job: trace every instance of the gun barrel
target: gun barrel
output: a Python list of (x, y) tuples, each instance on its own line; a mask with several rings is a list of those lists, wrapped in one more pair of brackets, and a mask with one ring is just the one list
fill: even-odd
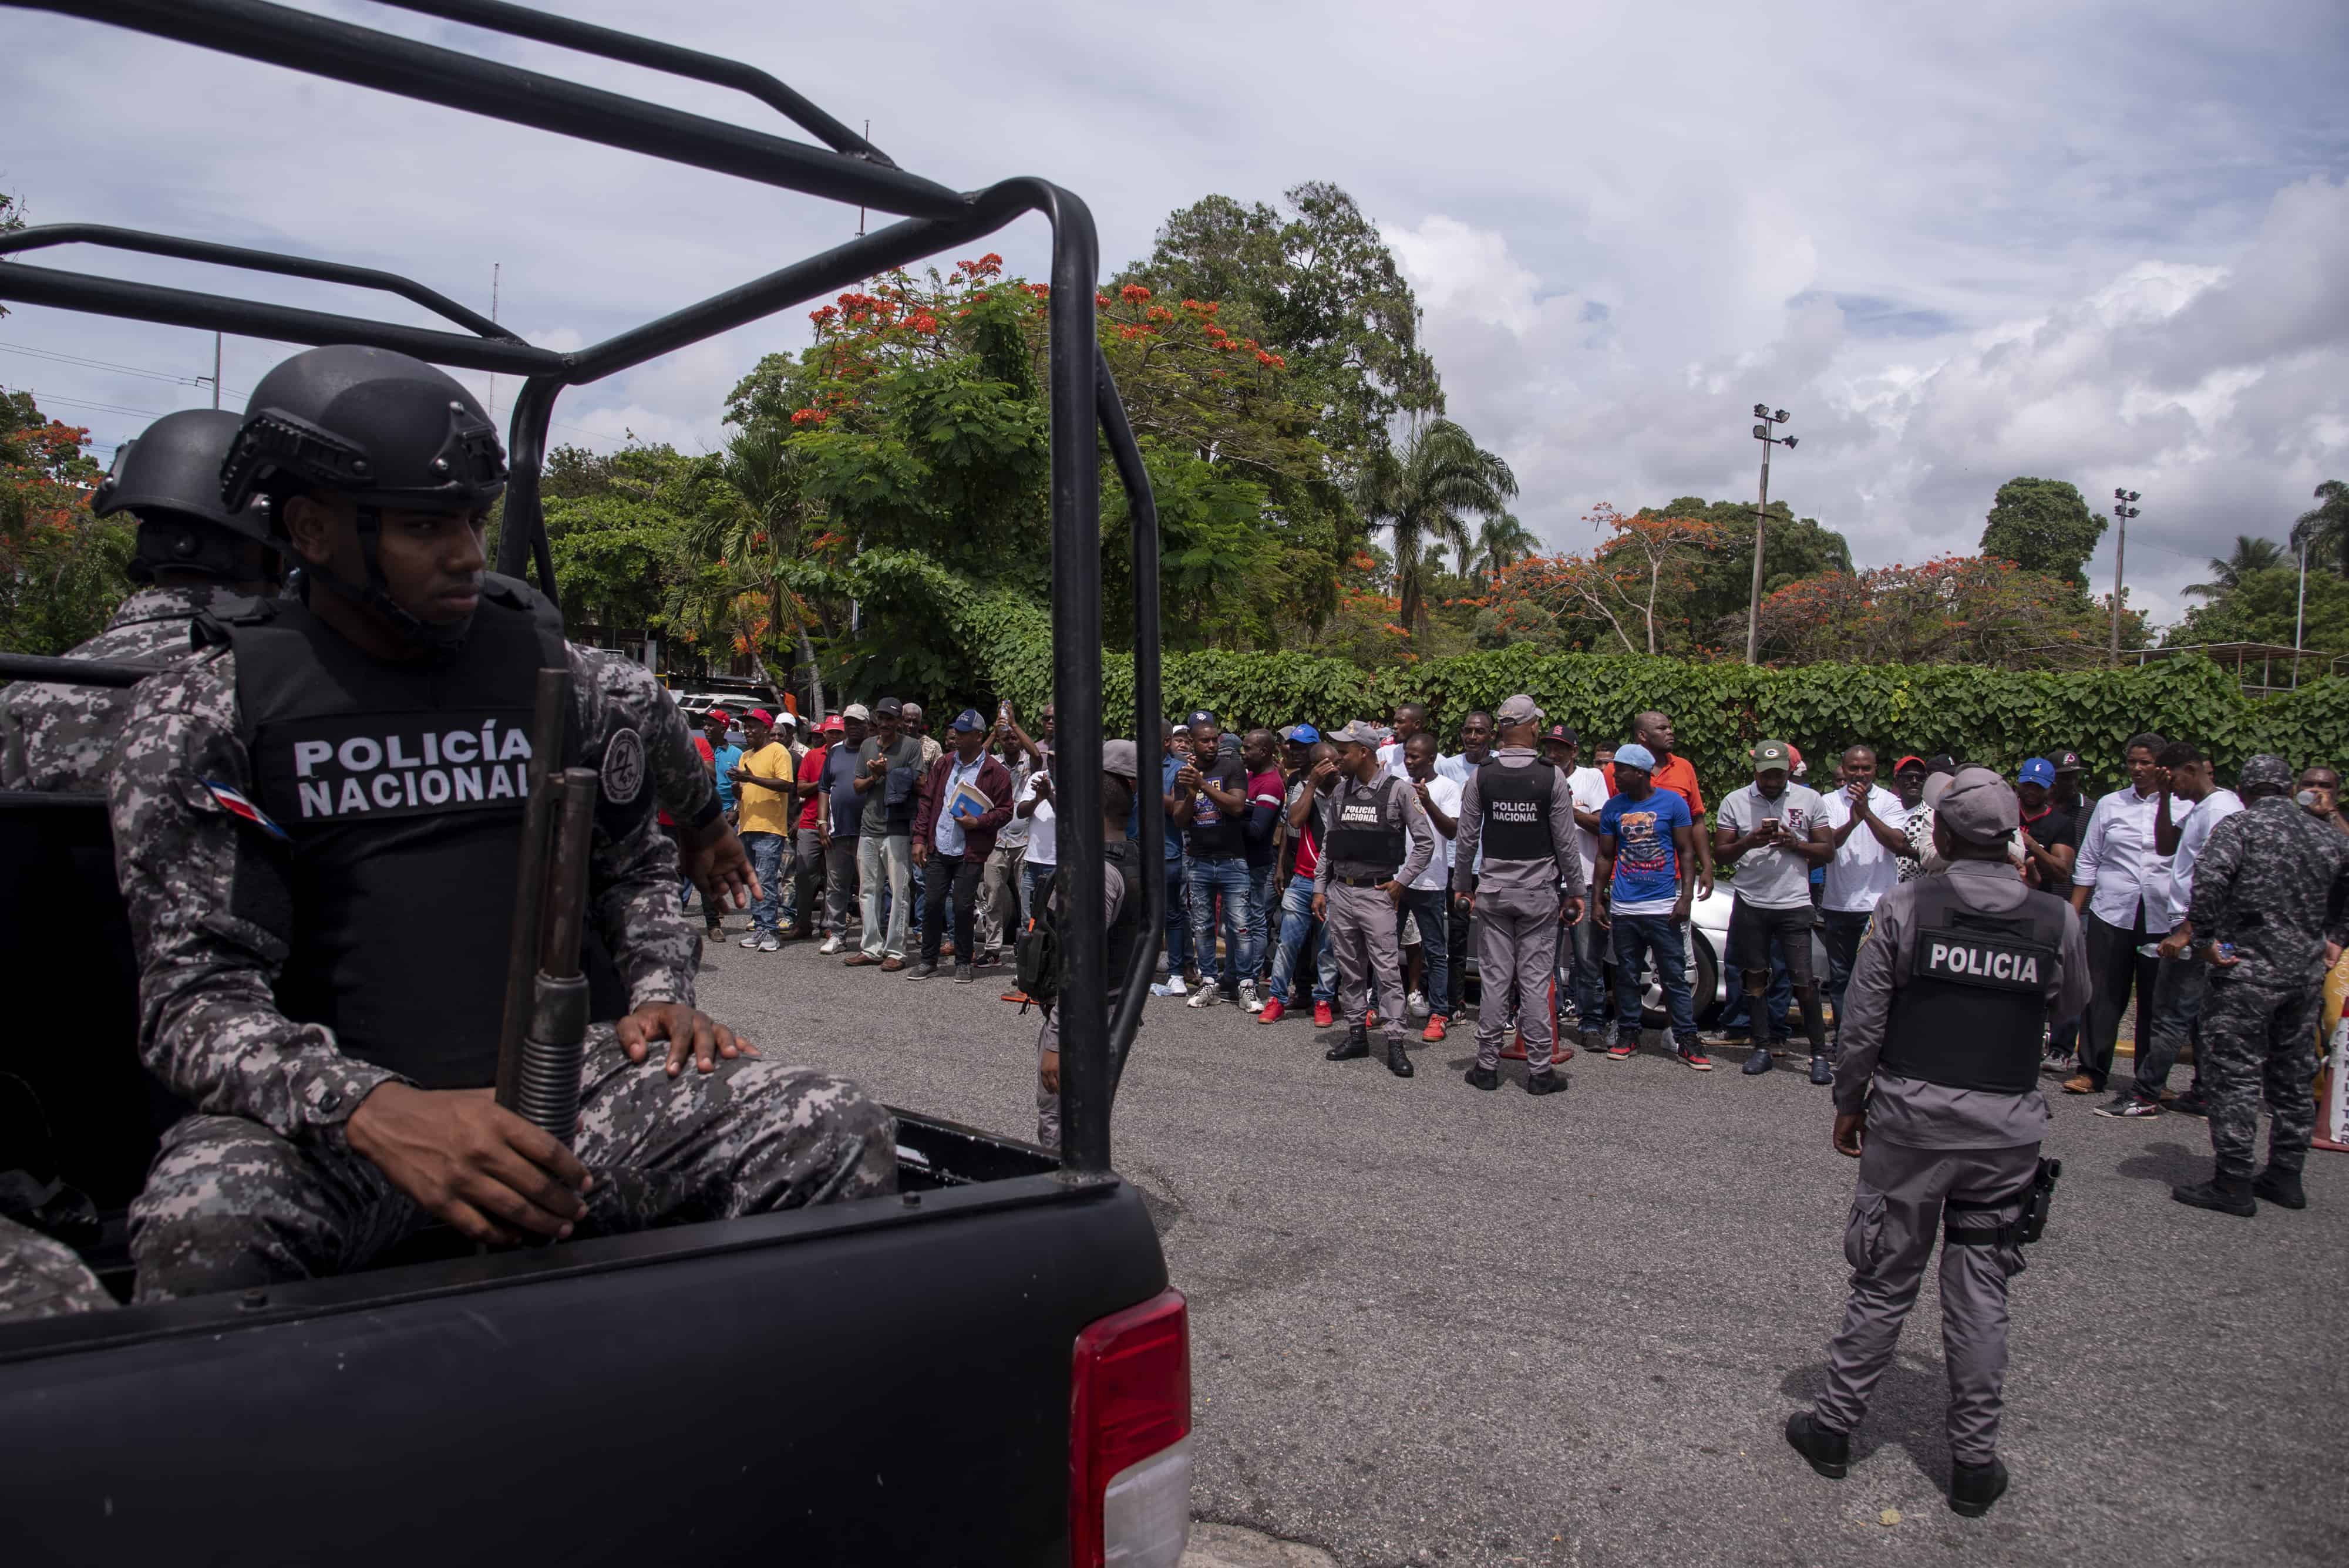
[(595, 805), (599, 777), (593, 770), (575, 767), (549, 781), (548, 793), (559, 801), (552, 858), (546, 867), (543, 925), (533, 981), (530, 1021), (521, 1048), (515, 1111), (565, 1144), (575, 1127), (590, 996), (580, 960)]
[(523, 1040), (532, 1023), (533, 984), (542, 947), (545, 886), (559, 803), (550, 778), (561, 755), (571, 696), (571, 678), (567, 669), (540, 669), (536, 678), (524, 809), (505, 992), (500, 1027), (496, 1101), (506, 1109), (518, 1109)]

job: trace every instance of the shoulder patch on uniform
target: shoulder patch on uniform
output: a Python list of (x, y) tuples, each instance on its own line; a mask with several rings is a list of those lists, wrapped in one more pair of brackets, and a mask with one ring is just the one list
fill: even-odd
[(290, 842), (290, 836), (242, 792), (228, 784), (212, 779), (201, 780), (205, 790), (230, 814), (255, 826), (281, 842)]
[(644, 742), (636, 729), (623, 727), (611, 735), (605, 749), (600, 775), (602, 794), (608, 802), (624, 805), (634, 802), (642, 792), (647, 771), (647, 758)]

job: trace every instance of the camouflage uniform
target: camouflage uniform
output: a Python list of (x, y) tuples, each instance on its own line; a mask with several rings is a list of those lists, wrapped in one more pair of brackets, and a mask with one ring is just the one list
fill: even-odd
[(107, 1309), (116, 1304), (97, 1279), (66, 1245), (5, 1218), (0, 1218), (0, 1320), (24, 1320)]
[[(133, 690), (25, 682), (6, 688), (0, 745), (0, 787), (47, 792), (100, 792), (117, 736), (132, 713)], [(161, 664), (183, 660), (191, 653), (191, 623), (198, 614), (235, 602), (238, 595), (223, 585), (148, 588), (133, 593), (116, 611), (104, 632), (72, 649), (67, 657), (92, 660)]]
[[(2302, 810), (2289, 795), (2268, 794), (2217, 824), (2196, 867), (2189, 916), (2198, 943), (2231, 942), (2238, 963), (2213, 967), (2197, 1034), (2218, 1176), (2223, 1179), (2251, 1177), (2262, 1088), (2271, 1114), (2270, 1167), (2296, 1176), (2303, 1166), (2316, 1118), (2313, 1093), (2327, 938), (2341, 936), (2342, 900), (2349, 892), (2349, 841)], [(2291, 776), (2279, 759), (2257, 756), (2246, 763), (2240, 782), (2250, 787), (2265, 763), (2288, 788)]]
[[(282, 939), (234, 912), (238, 857), (268, 851), (260, 829), (232, 816), (202, 779), (254, 795), (254, 765), (239, 734), (233, 653), (222, 648), (143, 686), (141, 709), (124, 732), (110, 796), (119, 866), (141, 961), (141, 1054), (150, 1070), (202, 1114), (173, 1127), (132, 1210), (132, 1248), (142, 1301), (355, 1268), (419, 1222), (418, 1210), (343, 1141), (344, 1122), (370, 1091), (400, 1075), (343, 1052), (330, 1028), (292, 1021), (277, 1009), (274, 987), (288, 950)], [(626, 1064), (607, 1027), (589, 1038), (577, 1155), (598, 1177), (585, 1230), (606, 1231), (893, 1189), (895, 1126), (885, 1111), (847, 1084), (811, 1071), (744, 1059), (668, 1079), (657, 1048), (642, 1066)], [(678, 854), (647, 809), (617, 838), (597, 825), (591, 854), (589, 913), (626, 987), (631, 1005), (692, 1002), (698, 939), (679, 910)], [(647, 671), (618, 655), (571, 646), (574, 728), (592, 756), (624, 728), (645, 739), (659, 799), (690, 821), (714, 787), (705, 769), (670, 778), (662, 765), (684, 731), (674, 706)], [(385, 920), (418, 919), (426, 911), (386, 909)]]

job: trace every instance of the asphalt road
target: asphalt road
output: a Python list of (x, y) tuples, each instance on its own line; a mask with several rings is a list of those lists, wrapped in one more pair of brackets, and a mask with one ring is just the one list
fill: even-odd
[[(1980, 1521), (1947, 1511), (1938, 1296), (1928, 1282), (1844, 1482), (1817, 1479), (1782, 1441), (1783, 1418), (1815, 1392), (1845, 1284), (1840, 1237), (1855, 1166), (1829, 1149), (1826, 1096), (1797, 1073), (1696, 1075), (1655, 1050), (1622, 1064), (1577, 1057), (1565, 1096), (1526, 1097), (1518, 1064), (1499, 1094), (1467, 1089), (1468, 1037), (1413, 1049), (1420, 1075), (1399, 1082), (1376, 1060), (1332, 1065), (1309, 1020), (1262, 1027), (1239, 1009), (1154, 1001), (1118, 1106), (1117, 1165), (1157, 1200), (1171, 1274), (1191, 1301), (1197, 1429), (1196, 1515), (1328, 1549), (1340, 1563), (1549, 1564), (2213, 1563), (2334, 1564), (2349, 1559), (2339, 1460), (2349, 1449), (2349, 1156), (2313, 1155), (2310, 1210), (2236, 1220), (2174, 1204), (2168, 1184), (2208, 1173), (2205, 1125), (2183, 1116), (2116, 1123), (2062, 1096), (2047, 1148), (2067, 1163), (2054, 1222), (2013, 1290), (2014, 1341), (2002, 1442), (2015, 1490)], [(702, 1001), (779, 1056), (847, 1071), (895, 1105), (1032, 1137), (1034, 1017), (998, 1000), (1009, 973), (966, 986), (848, 970), (803, 943), (775, 955), (712, 950)]]

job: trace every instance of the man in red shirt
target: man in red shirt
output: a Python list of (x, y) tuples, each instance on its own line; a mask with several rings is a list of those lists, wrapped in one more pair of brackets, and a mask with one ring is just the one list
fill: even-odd
[(785, 940), (804, 940), (825, 934), (819, 902), (825, 881), (825, 853), (819, 824), (823, 801), (820, 785), (830, 749), (843, 730), (843, 721), (836, 713), (824, 720), (800, 760), (797, 775), (804, 803), (795, 826), (795, 918), (793, 925), (781, 934)]
[[(1711, 896), (1714, 883), (1711, 835), (1703, 831), (1706, 809), (1693, 764), (1674, 751), (1675, 736), (1671, 720), (1660, 711), (1649, 711), (1635, 715), (1631, 721), (1632, 738), (1651, 752), (1659, 762), (1650, 779), (1654, 787), (1679, 794), (1688, 805), (1694, 829), (1698, 878), (1694, 896), (1700, 900)], [(1619, 794), (1611, 755), (1602, 768), (1610, 795)]]

